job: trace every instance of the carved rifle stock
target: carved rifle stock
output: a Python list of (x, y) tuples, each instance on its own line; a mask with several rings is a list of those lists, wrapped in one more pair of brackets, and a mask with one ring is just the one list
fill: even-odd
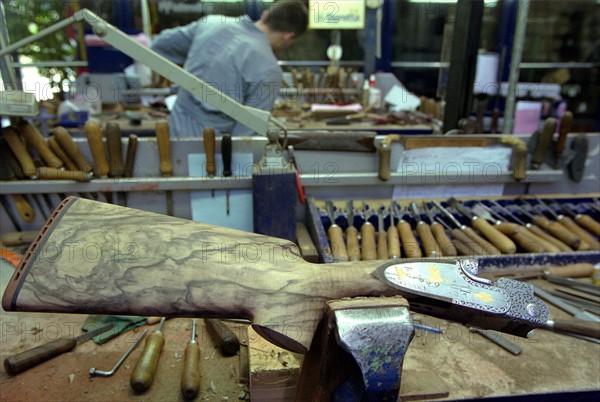
[(279, 346), (302, 354), (308, 350), (317, 325), (321, 318), (326, 301), (345, 297), (402, 295), (408, 299), (412, 309), (443, 318), (523, 336), (547, 321), (547, 307), (534, 296), (530, 285), (502, 278), (493, 283), (474, 276), (458, 261), (396, 262), (370, 261), (314, 265), (303, 260), (294, 244), (285, 240), (223, 228), (70, 196), (55, 211), (26, 253), (3, 295), (3, 308), (8, 311), (23, 311), (211, 318), (241, 318), (250, 320), (258, 333)]

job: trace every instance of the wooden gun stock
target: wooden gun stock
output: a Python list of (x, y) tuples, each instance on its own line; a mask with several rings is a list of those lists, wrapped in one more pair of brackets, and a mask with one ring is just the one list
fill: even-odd
[[(547, 307), (534, 296), (530, 285), (503, 278), (493, 283), (466, 273), (463, 263), (452, 259), (423, 262), (396, 262), (366, 261), (319, 265), (303, 261), (296, 245), (286, 240), (219, 227), (85, 199), (70, 197), (62, 202), (29, 248), (5, 291), (2, 302), (4, 310), (152, 316), (249, 319), (259, 334), (275, 344), (301, 354), (308, 350), (326, 301), (345, 297), (401, 295), (408, 299), (412, 309), (443, 318), (526, 337), (532, 329), (544, 325), (548, 317)], [(453, 291), (458, 286), (462, 292)]]

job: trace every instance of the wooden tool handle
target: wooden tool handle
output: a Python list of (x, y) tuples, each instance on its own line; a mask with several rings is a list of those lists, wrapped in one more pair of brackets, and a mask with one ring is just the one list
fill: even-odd
[(50, 136), (47, 141), (50, 148), (63, 162), (67, 169), (68, 170), (78, 170), (76, 165), (62, 149), (54, 137)]
[(391, 176), (391, 166), (390, 168), (391, 160), (391, 143), (385, 142), (381, 142), (378, 151), (378, 159), (379, 167), (378, 165), (379, 176), (380, 180), (385, 181), (389, 180)]
[[(461, 253), (463, 255), (481, 255), (479, 256), (487, 255), (487, 251), (483, 247), (470, 237), (461, 229), (453, 229), (452, 232), (453, 237), (464, 244), (464, 245), (468, 247), (468, 251), (467, 254)], [(455, 242), (452, 243), (456, 246)]]
[(485, 253), (484, 255), (500, 255), (501, 253), (495, 246), (480, 236), (470, 227), (464, 226), (462, 229), (465, 234), (472, 240), (482, 247)]
[(136, 156), (138, 143), (138, 138), (136, 134), (131, 134), (128, 138), (128, 143), (127, 148), (124, 168), (123, 173), (123, 177), (130, 178), (128, 177), (133, 177)]
[(4, 361), (4, 367), (7, 373), (14, 375), (22, 372), (61, 354), (62, 354), (71, 350), (76, 346), (76, 342), (74, 339), (66, 338), (60, 338), (53, 341), (8, 357)]
[(581, 241), (579, 246), (578, 251), (600, 250), (600, 243), (594, 237), (594, 236), (585, 230), (569, 217), (565, 216), (561, 216), (559, 222), (563, 225), (570, 231), (578, 237)]
[(109, 171), (109, 167), (106, 156), (101, 128), (99, 124), (89, 119), (84, 125), (84, 130), (95, 166), (95, 173), (97, 177), (107, 177)]
[(361, 254), (358, 237), (358, 230), (353, 226), (348, 226), (346, 230), (346, 237), (347, 253), (350, 261), (361, 261)]
[(37, 128), (30, 123), (22, 119), (18, 126), (18, 130), (25, 139), (26, 143), (35, 149), (46, 165), (53, 168), (61, 168), (64, 164), (58, 157), (49, 147), (44, 138)]
[(538, 225), (531, 225), (527, 225), (527, 229), (534, 235), (551, 245), (550, 249), (547, 244), (543, 246), (549, 251), (554, 252), (564, 251), (569, 252), (574, 250), (561, 241), (552, 236), (544, 231)]
[(377, 258), (381, 260), (387, 260), (389, 257), (387, 238), (388, 237), (386, 232), (380, 232), (377, 232)]
[(105, 131), (109, 162), (109, 176), (118, 178), (123, 176), (124, 167), (123, 166), (122, 145), (121, 130), (119, 124), (114, 122), (109, 122), (106, 126)]
[(25, 145), (20, 138), (17, 131), (14, 127), (11, 126), (3, 128), (3, 136), (6, 142), (19, 163), (25, 176), (32, 178), (36, 178), (36, 167)]
[(215, 152), (215, 132), (213, 128), (204, 128), (203, 133), (204, 146), (205, 150), (206, 158), (206, 172), (209, 177), (213, 177), (216, 173)]
[(516, 252), (517, 248), (515, 244), (509, 237), (505, 235), (493, 226), (486, 220), (481, 218), (473, 218), (472, 223), (473, 227), (483, 234), (498, 250), (504, 254), (513, 254)]
[(232, 159), (232, 138), (230, 134), (224, 134), (222, 137), (221, 149), (223, 166), (223, 176), (228, 177), (232, 176), (232, 165), (231, 167)]
[(538, 137), (538, 141), (534, 151), (532, 155), (532, 168), (537, 169), (543, 163), (545, 159), (546, 153), (552, 141), (553, 136), (556, 131), (557, 121), (555, 118), (551, 117), (547, 118), (541, 131)]
[(548, 247), (547, 242), (531, 233), (527, 228), (517, 224), (508, 222), (500, 222), (494, 226), (504, 234), (511, 237), (519, 246), (523, 250), (532, 253), (555, 252), (553, 246)]
[(593, 218), (586, 214), (579, 214), (575, 216), (575, 221), (580, 225), (594, 234), (600, 237), (600, 223), (593, 219)]
[(466, 243), (462, 241), (455, 238), (451, 240), (453, 246), (457, 251), (457, 255), (464, 256), (483, 255), (478, 253), (474, 253), (473, 249)]
[(149, 388), (154, 380), (161, 352), (165, 342), (163, 334), (160, 332), (156, 331), (151, 333), (146, 340), (144, 349), (133, 370), (130, 377), (130, 386), (137, 392), (143, 392)]
[(83, 155), (67, 130), (62, 127), (56, 127), (51, 131), (54, 137), (60, 146), (63, 150), (75, 163), (80, 170), (86, 173), (92, 172), (92, 168)]
[(362, 260), (377, 260), (377, 254), (375, 234), (375, 227), (371, 223), (367, 221), (361, 227), (361, 252)]
[(444, 255), (441, 252), (440, 248), (431, 231), (430, 226), (426, 223), (421, 221), (417, 224), (416, 229), (418, 235), (421, 240), (425, 252), (425, 256), (430, 257), (440, 257)]
[(61, 170), (53, 168), (45, 167), (37, 168), (37, 175), (39, 179), (52, 180), (71, 180), (81, 182), (90, 181), (90, 176), (84, 172), (77, 170), (73, 171), (65, 170)]
[(200, 348), (198, 344), (194, 342), (187, 345), (185, 349), (184, 355), (183, 370), (180, 384), (182, 393), (187, 400), (191, 400), (197, 396), (200, 386)]
[(591, 321), (577, 320), (560, 321), (553, 320), (552, 328), (577, 334), (590, 337), (597, 339), (600, 339), (600, 323)]
[(555, 276), (566, 278), (574, 278), (591, 277), (595, 271), (595, 269), (593, 265), (589, 263), (577, 263), (563, 266), (556, 266), (550, 267), (544, 270), (545, 273)]
[(510, 222), (500, 222), (500, 221), (496, 223), (495, 222), (494, 226), (497, 230), (504, 234), (508, 236), (512, 236), (511, 235), (519, 232), (521, 227), (518, 224)]
[(577, 250), (581, 244), (581, 240), (576, 235), (569, 231), (566, 227), (555, 221), (551, 221), (547, 218), (539, 215), (535, 217), (535, 223), (543, 229), (549, 232), (550, 234), (563, 242), (573, 249)]
[(445, 229), (440, 223), (435, 222), (430, 225), (430, 227), (433, 235), (441, 250), (443, 256), (457, 256), (458, 252), (454, 245), (446, 233)]
[(388, 251), (390, 259), (396, 259), (401, 257), (401, 253), (400, 242), (398, 231), (396, 227), (392, 223), (387, 231)]
[(224, 356), (232, 356), (236, 354), (240, 347), (239, 337), (232, 331), (219, 319), (205, 319), (204, 321), (211, 336)]
[(23, 195), (19, 194), (12, 194), (11, 197), (16, 209), (20, 216), (23, 221), (30, 223), (35, 219), (35, 213), (31, 205)]
[(401, 220), (396, 226), (399, 234), (400, 241), (406, 257), (411, 258), (418, 258), (422, 257), (422, 252), (420, 248), (419, 244), (412, 231), (412, 229), (409, 223), (405, 221)]
[(342, 229), (336, 224), (332, 224), (328, 229), (327, 233), (328, 233), (331, 248), (334, 260), (337, 261), (348, 261), (349, 259), (346, 249), (346, 246), (344, 242)]
[(161, 121), (156, 123), (155, 127), (158, 150), (160, 163), (159, 165), (159, 169), (163, 177), (168, 177), (172, 176), (173, 171), (173, 167), (171, 159), (170, 144), (170, 133), (168, 123), (165, 121)]
[(555, 145), (555, 154), (560, 155), (564, 151), (566, 144), (567, 135), (571, 130), (573, 119), (573, 113), (567, 110), (563, 115), (560, 121), (559, 134), (557, 141)]

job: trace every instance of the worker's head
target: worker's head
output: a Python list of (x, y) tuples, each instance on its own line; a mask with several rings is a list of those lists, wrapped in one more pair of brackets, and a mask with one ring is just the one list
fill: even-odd
[(271, 45), (274, 50), (283, 50), (292, 45), (295, 39), (306, 31), (308, 23), (308, 11), (304, 2), (300, 0), (281, 0), (275, 3), (262, 13), (259, 23), (268, 29), (267, 36)]

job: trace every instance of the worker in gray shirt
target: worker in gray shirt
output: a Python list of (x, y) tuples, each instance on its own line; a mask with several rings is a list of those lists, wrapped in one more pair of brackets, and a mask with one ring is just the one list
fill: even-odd
[[(272, 5), (262, 13), (261, 18), (254, 23), (248, 16), (238, 17), (227, 17), (220, 15), (211, 15), (185, 26), (166, 30), (156, 37), (151, 46), (153, 50), (175, 63), (183, 66), (185, 70), (201, 79), (226, 95), (245, 105), (270, 112), (274, 101), (278, 95), (282, 76), (274, 51), (286, 49), (306, 30), (308, 21), (308, 12), (303, 2), (298, 0), (282, 0)], [(253, 135), (251, 130), (220, 111), (200, 97), (193, 95), (181, 87), (169, 118), (170, 132), (176, 136), (201, 136), (205, 127), (212, 127), (219, 133), (230, 133), (234, 135)]]

